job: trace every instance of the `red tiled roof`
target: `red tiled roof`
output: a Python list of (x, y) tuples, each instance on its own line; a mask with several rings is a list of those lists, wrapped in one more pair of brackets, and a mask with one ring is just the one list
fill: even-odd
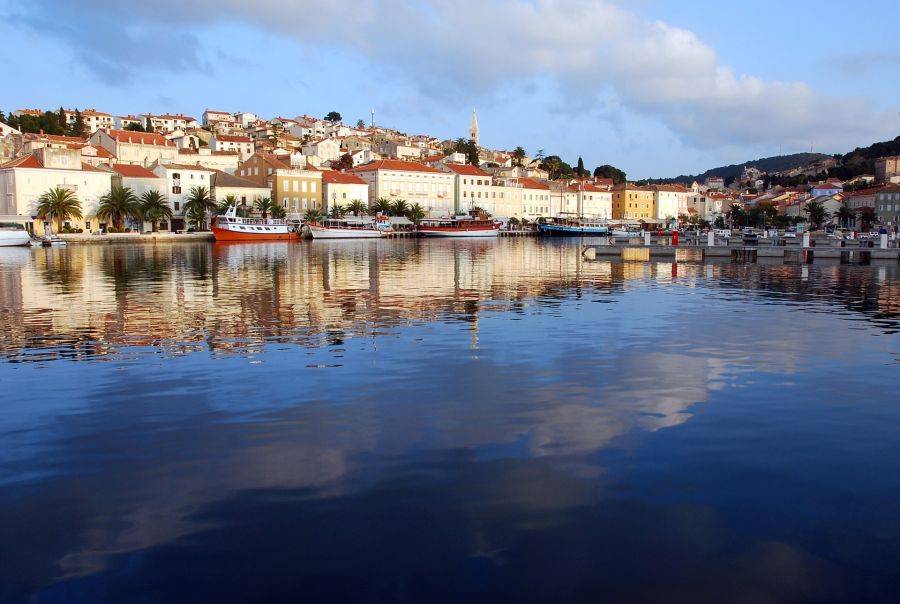
[(39, 169), (44, 167), (43, 166), (37, 157), (33, 154), (29, 154), (12, 160), (0, 165), (0, 169), (11, 168), (35, 168)]
[(222, 135), (216, 135), (213, 137), (217, 140), (215, 141), (224, 142), (247, 143), (251, 143), (253, 141), (248, 137), (244, 136)]
[(142, 178), (159, 178), (156, 174), (143, 166), (124, 164), (113, 164), (112, 169), (123, 177)]
[(354, 174), (332, 170), (324, 170), (322, 176), (322, 182), (336, 184), (355, 184), (366, 185), (366, 182)]
[(352, 169), (351, 172), (366, 172), (382, 170), (401, 171), (412, 171), (444, 174), (441, 171), (418, 162), (412, 162), (400, 160), (383, 159), (374, 161), (369, 163)]
[(164, 146), (176, 146), (172, 142), (166, 139), (163, 135), (155, 133), (149, 133), (120, 130), (108, 130), (109, 136), (118, 142), (123, 143), (127, 143)]
[(536, 189), (549, 190), (549, 184), (531, 178), (525, 177), (513, 179), (516, 183), (522, 185), (523, 188)]
[(489, 174), (481, 169), (479, 167), (467, 164), (453, 164), (449, 163), (444, 165), (445, 167), (455, 173), (461, 175), (476, 176), (489, 177)]

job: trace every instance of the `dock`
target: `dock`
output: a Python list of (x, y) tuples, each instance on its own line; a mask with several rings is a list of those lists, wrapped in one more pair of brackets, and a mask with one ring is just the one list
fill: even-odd
[(675, 260), (693, 260), (709, 258), (727, 258), (735, 262), (754, 263), (762, 259), (769, 259), (786, 263), (811, 263), (817, 260), (837, 260), (842, 264), (869, 264), (874, 261), (900, 264), (900, 248), (897, 241), (888, 241), (885, 235), (881, 240), (863, 242), (851, 240), (842, 241), (821, 239), (810, 240), (808, 236), (794, 240), (786, 240), (782, 238), (760, 238), (750, 245), (739, 238), (721, 240), (717, 238), (689, 238), (674, 245), (669, 237), (659, 238), (646, 235), (642, 243), (628, 242), (614, 242), (582, 245), (582, 256), (589, 259), (617, 257), (627, 261), (644, 261), (656, 257), (669, 258)]

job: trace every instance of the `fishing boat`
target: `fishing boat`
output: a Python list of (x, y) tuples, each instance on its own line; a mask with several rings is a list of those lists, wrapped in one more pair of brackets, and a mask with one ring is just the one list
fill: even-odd
[(577, 219), (559, 218), (550, 222), (542, 223), (538, 225), (539, 231), (542, 235), (553, 236), (607, 236), (610, 232), (609, 228), (605, 223), (595, 220)]
[(348, 217), (339, 219), (327, 219), (307, 224), (306, 227), (313, 239), (364, 239), (385, 237), (391, 230), (390, 222), (380, 219)]
[(416, 230), (425, 237), (497, 237), (499, 233), (500, 223), (494, 220), (486, 213), (482, 211), (474, 210), (466, 216), (455, 216), (443, 218), (422, 220)]
[(231, 206), (224, 214), (217, 217), (212, 227), (212, 231), (216, 241), (245, 241), (296, 240), (300, 237), (294, 225), (284, 220), (276, 219), (245, 218), (237, 216), (235, 205)]
[(0, 223), (0, 247), (27, 246), (31, 244), (31, 237), (22, 224), (16, 223)]

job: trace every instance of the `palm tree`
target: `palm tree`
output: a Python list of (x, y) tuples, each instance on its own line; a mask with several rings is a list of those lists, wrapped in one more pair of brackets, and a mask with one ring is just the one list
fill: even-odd
[(170, 222), (174, 214), (165, 197), (155, 190), (149, 190), (142, 195), (140, 199), (140, 207), (143, 218), (151, 222), (153, 232), (158, 232), (158, 223), (164, 219)]
[(405, 216), (409, 209), (409, 205), (407, 201), (403, 199), (398, 199), (392, 204), (390, 212), (395, 216)]
[(354, 216), (359, 216), (364, 213), (365, 213), (367, 209), (365, 204), (359, 200), (352, 200), (346, 207), (346, 211), (353, 213)]
[(218, 204), (217, 209), (217, 213), (223, 213), (227, 212), (229, 208), (233, 206), (236, 208), (240, 203), (237, 198), (234, 194), (229, 194)]
[(380, 198), (371, 206), (371, 210), (378, 214), (389, 215), (392, 211), (392, 204), (390, 200), (385, 197)]
[(271, 206), (270, 214), (273, 219), (284, 219), (287, 213), (285, 207), (279, 204), (275, 203)]
[(205, 226), (207, 212), (214, 212), (218, 209), (215, 203), (211, 198), (208, 189), (204, 186), (196, 186), (191, 188), (187, 200), (184, 205), (184, 214), (189, 217), (189, 221), (195, 224), (196, 228), (202, 230)]
[(111, 221), (116, 231), (123, 231), (126, 218), (140, 219), (142, 215), (140, 204), (138, 199), (131, 188), (113, 184), (109, 193), (102, 196), (96, 213), (97, 218)]
[(850, 222), (854, 217), (854, 212), (849, 206), (846, 200), (843, 200), (836, 213), (836, 215), (842, 227), (849, 228)]
[(340, 204), (334, 204), (330, 211), (330, 217), (336, 219), (342, 218), (344, 216), (345, 210)]
[(807, 214), (809, 221), (816, 229), (820, 228), (823, 223), (830, 215), (820, 201), (813, 200), (806, 203), (804, 209)]
[(322, 212), (317, 208), (310, 208), (304, 213), (303, 220), (306, 223), (316, 223), (321, 220), (324, 216)]
[(516, 166), (521, 167), (526, 156), (526, 153), (523, 147), (518, 146), (512, 151), (513, 165)]
[(52, 232), (52, 223), (55, 219), (57, 223), (57, 231), (60, 230), (62, 222), (71, 218), (81, 219), (82, 215), (80, 202), (75, 194), (72, 190), (56, 186), (43, 194), (38, 198), (37, 217), (43, 220), (49, 220), (51, 223), (51, 234)]
[(876, 221), (876, 215), (874, 207), (864, 206), (858, 209), (858, 213), (860, 228), (863, 232), (867, 232)]
[(273, 205), (271, 198), (267, 197), (263, 197), (256, 199), (254, 204), (255, 208), (261, 215), (263, 219), (267, 218), (269, 213), (272, 211)]
[(406, 217), (417, 226), (425, 217), (425, 211), (423, 207), (418, 203), (415, 203), (407, 210)]

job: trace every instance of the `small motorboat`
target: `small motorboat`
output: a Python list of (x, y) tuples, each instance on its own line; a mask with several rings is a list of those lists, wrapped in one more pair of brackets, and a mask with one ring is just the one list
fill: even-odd
[(0, 223), (0, 247), (27, 246), (31, 244), (31, 237), (22, 224), (16, 223)]

